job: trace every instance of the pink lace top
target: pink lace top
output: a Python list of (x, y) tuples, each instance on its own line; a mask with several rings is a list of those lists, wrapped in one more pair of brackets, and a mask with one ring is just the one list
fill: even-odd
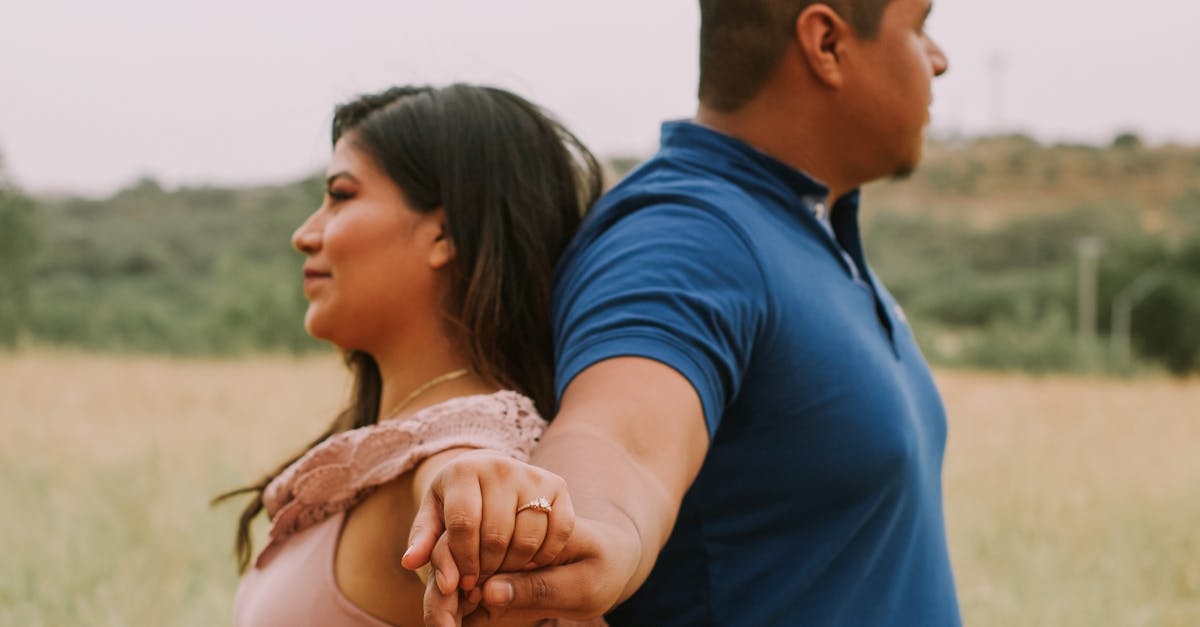
[(262, 568), (288, 537), (351, 508), (368, 496), (373, 489), (406, 473), (427, 457), (452, 448), (463, 447), (492, 449), (523, 461), (527, 460), (547, 423), (539, 416), (530, 399), (516, 392), (506, 390), (487, 395), (458, 397), (427, 408), (402, 421), (389, 421), (336, 434), (312, 449), (276, 477), (266, 488), (263, 495), (265, 509), (272, 522), (267, 545), (256, 560), (256, 567)]
[[(510, 390), (492, 394), (456, 398), (423, 410), (403, 421), (390, 421), (337, 434), (312, 449), (273, 480), (264, 491), (264, 505), (272, 521), (268, 543), (240, 583), (234, 605), (235, 627), (390, 627), (387, 623), (353, 604), (337, 586), (334, 563), (345, 512), (367, 497), (373, 489), (410, 471), (425, 458), (450, 448), (465, 447), (491, 449), (526, 461), (546, 425), (529, 399)], [(580, 622), (549, 620), (540, 624), (549, 627), (604, 627), (604, 620)]]

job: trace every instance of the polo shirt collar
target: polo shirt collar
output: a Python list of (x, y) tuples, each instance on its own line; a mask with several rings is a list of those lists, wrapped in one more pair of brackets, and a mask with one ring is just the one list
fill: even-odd
[[(789, 165), (736, 138), (688, 120), (664, 122), (661, 131), (661, 150), (722, 174), (748, 187), (760, 187), (767, 183), (780, 196), (785, 206), (803, 206), (809, 214), (819, 219), (856, 222), (860, 193), (857, 188), (838, 199), (831, 211), (824, 209), (823, 204), (830, 193), (827, 186)], [(770, 175), (770, 180), (764, 180), (764, 174)]]
[(772, 196), (784, 207), (796, 212), (799, 220), (807, 224), (826, 244), (832, 254), (844, 262), (849, 275), (865, 285), (876, 301), (883, 325), (890, 339), (894, 325), (886, 308), (881, 306), (874, 278), (867, 265), (858, 226), (860, 190), (856, 189), (837, 199), (830, 211), (822, 206), (829, 194), (828, 187), (793, 167), (757, 149), (741, 140), (687, 120), (665, 122), (662, 127), (660, 155), (685, 161), (699, 168), (732, 181), (745, 189), (760, 190)]

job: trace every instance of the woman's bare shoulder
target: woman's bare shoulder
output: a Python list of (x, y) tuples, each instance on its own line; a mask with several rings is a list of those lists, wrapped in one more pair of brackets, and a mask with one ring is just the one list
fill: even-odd
[(370, 495), (348, 512), (338, 540), (334, 563), (335, 580), (343, 595), (353, 604), (372, 615), (394, 625), (421, 625), (424, 584), (414, 572), (405, 569), (400, 565), (415, 510), (412, 497), (413, 476), (411, 472), (380, 486)]

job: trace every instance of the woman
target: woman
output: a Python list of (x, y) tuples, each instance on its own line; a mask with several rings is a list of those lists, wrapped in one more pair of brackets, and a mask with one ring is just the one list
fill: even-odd
[[(449, 460), (464, 455), (508, 455), (526, 458), (553, 407), (549, 303), (552, 270), (586, 209), (601, 191), (598, 162), (574, 136), (527, 101), (499, 89), (454, 84), (447, 88), (402, 87), (359, 98), (337, 108), (332, 126), (333, 150), (323, 203), (293, 235), (294, 246), (305, 255), (306, 331), (341, 348), (355, 377), (349, 405), (311, 446), (256, 484), (230, 494), (254, 493), (237, 526), (237, 555), (245, 576), (237, 592), (236, 625), (420, 625), (426, 584), (400, 565), (410, 524), (432, 475)], [(527, 492), (511, 503), (512, 525), (484, 540), (504, 550), (478, 564), (481, 574), (551, 564), (570, 534), (573, 514), (561, 480), (545, 473), (521, 478)], [(265, 508), (272, 522), (268, 544), (251, 565), (250, 523)], [(440, 573), (427, 584), (455, 590)], [(482, 578), (458, 582), (464, 591), (474, 591)]]

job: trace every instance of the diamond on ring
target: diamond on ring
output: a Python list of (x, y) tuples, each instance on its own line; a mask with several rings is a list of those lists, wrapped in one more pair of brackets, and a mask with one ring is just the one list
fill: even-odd
[(552, 506), (549, 500), (544, 497), (539, 497), (519, 507), (515, 512), (519, 513), (526, 510), (533, 510), (548, 514), (552, 513)]

